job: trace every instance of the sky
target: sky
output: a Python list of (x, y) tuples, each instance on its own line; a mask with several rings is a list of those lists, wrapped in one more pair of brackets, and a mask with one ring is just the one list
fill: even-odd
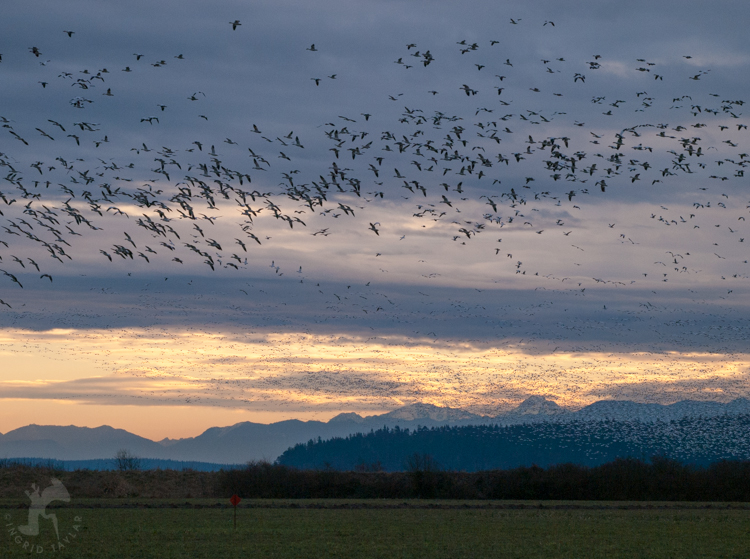
[(0, 433), (31, 423), (119, 427), (153, 439), (195, 436), (210, 426), (289, 419), (328, 419), (341, 412), (377, 414), (420, 401), (494, 416), (537, 394), (574, 409), (605, 398), (669, 404), (684, 399), (725, 401), (750, 396), (750, 339), (748, 139), (745, 99), (750, 58), (744, 26), (750, 10), (745, 2), (404, 2), (400, 1), (240, 2), (117, 2), (6, 1), (0, 31)]

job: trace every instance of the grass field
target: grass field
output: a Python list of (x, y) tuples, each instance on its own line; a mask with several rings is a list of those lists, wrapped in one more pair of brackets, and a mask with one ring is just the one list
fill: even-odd
[[(3, 534), (0, 544), (1, 557), (141, 558), (213, 558), (236, 557), (271, 558), (455, 558), (462, 557), (555, 558), (743, 558), (750, 557), (750, 507), (740, 504), (672, 503), (606, 503), (402, 501), (244, 501), (238, 509), (236, 533), (232, 526), (232, 509), (215, 499), (170, 501), (110, 499), (77, 501), (65, 508), (47, 509), (57, 515), (64, 549), (52, 551), (51, 544), (58, 544), (50, 520), (40, 520), (41, 534), (36, 537), (19, 536), (21, 544), (8, 531), (28, 521), (28, 506), (19, 500), (0, 501)], [(31, 549), (22, 547), (24, 540), (44, 547)]]

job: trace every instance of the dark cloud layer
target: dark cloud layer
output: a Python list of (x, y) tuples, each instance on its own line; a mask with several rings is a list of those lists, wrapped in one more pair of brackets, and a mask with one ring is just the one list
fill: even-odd
[(466, 340), (481, 346), (526, 340), (530, 351), (594, 351), (613, 345), (627, 351), (744, 352), (750, 335), (750, 317), (742, 296), (716, 305), (717, 289), (658, 295), (649, 291), (612, 287), (566, 289), (553, 285), (532, 290), (493, 288), (480, 289), (369, 282), (346, 283), (312, 278), (279, 277), (270, 270), (266, 278), (216, 279), (209, 276), (154, 276), (59, 278), (54, 288), (30, 283), (30, 301), (1, 315), (0, 326), (32, 330), (69, 329), (76, 330), (147, 327), (225, 331), (239, 328), (263, 334), (305, 332), (318, 335), (393, 336), (434, 342)]

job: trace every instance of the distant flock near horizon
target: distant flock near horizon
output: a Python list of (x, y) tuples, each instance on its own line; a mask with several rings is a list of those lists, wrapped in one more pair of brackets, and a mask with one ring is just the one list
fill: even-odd
[[(344, 469), (354, 468), (360, 444), (371, 449), (362, 436), (381, 446), (391, 438), (405, 457), (410, 444), (417, 445), (409, 452), (426, 451), (424, 445), (442, 436), (449, 445), (476, 444), (479, 436), (488, 446), (486, 455), (503, 455), (497, 444), (515, 448), (511, 462), (462, 462), (451, 467), (459, 468), (508, 467), (523, 457), (538, 464), (571, 461), (595, 465), (622, 455), (647, 456), (664, 451), (674, 459), (703, 462), (721, 459), (750, 459), (750, 447), (746, 428), (750, 423), (750, 400), (740, 398), (728, 403), (684, 401), (667, 406), (620, 401), (600, 401), (576, 412), (545, 414), (557, 411), (548, 401), (538, 397), (527, 401), (515, 410), (494, 418), (476, 416), (459, 410), (423, 404), (405, 406), (383, 415), (362, 417), (346, 412), (326, 422), (289, 420), (266, 425), (246, 422), (224, 427), (213, 427), (195, 437), (154, 441), (111, 427), (91, 428), (31, 425), (0, 435), (0, 467), (22, 459), (44, 464), (44, 459), (68, 462), (64, 468), (112, 469), (112, 458), (125, 450), (130, 456), (143, 458), (154, 467), (176, 467), (180, 465), (164, 461), (192, 462), (195, 469), (217, 469), (216, 464), (239, 464), (260, 460), (273, 461), (283, 455), (288, 464), (309, 467), (316, 459), (317, 448)], [(430, 452), (445, 462), (452, 455), (432, 445)], [(340, 457), (334, 452), (336, 445), (348, 448)], [(348, 438), (355, 440), (338, 443), (317, 442)], [(389, 453), (389, 469), (399, 468)], [(439, 428), (438, 432), (426, 433), (426, 428)]]

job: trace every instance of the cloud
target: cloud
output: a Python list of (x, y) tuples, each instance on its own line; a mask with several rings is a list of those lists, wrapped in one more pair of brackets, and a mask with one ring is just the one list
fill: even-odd
[[(207, 17), (204, 2), (38, 3), (32, 14), (25, 2), (11, 0), (4, 8), (6, 31), (0, 85), (3, 103), (0, 161), (5, 176), (0, 233), (0, 327), (8, 342), (3, 354), (58, 389), (84, 399), (157, 398), (148, 392), (159, 377), (170, 381), (165, 399), (194, 398), (209, 404), (320, 406), (386, 406), (416, 398), (482, 408), (539, 392), (577, 403), (593, 396), (583, 390), (587, 359), (609, 352), (632, 364), (635, 354), (714, 352), (733, 365), (749, 340), (746, 179), (743, 69), (750, 57), (738, 2), (691, 3), (676, 12), (666, 4), (640, 1), (606, 6), (598, 2), (475, 3), (470, 7), (442, 1), (426, 5), (398, 1), (218, 3)], [(509, 368), (492, 382), (486, 369), (464, 377), (473, 352), (493, 362), (492, 347), (528, 363), (540, 380)], [(87, 378), (101, 376), (114, 384), (77, 385), (61, 355), (87, 363)], [(549, 359), (573, 354), (571, 375), (564, 390)], [(209, 370), (222, 379), (241, 377), (243, 389), (202, 385)], [(653, 399), (673, 381), (636, 382)], [(600, 394), (614, 394), (631, 381), (599, 380)], [(255, 366), (263, 379), (243, 376)], [(121, 378), (149, 379), (130, 385)], [(194, 343), (208, 353), (190, 353)]]
[[(606, 397), (632, 396), (641, 401), (674, 401), (677, 396), (705, 398), (707, 391), (720, 398), (746, 395), (744, 386), (750, 358), (744, 353), (697, 353), (693, 351), (622, 351), (622, 343), (564, 343), (551, 347), (550, 341), (526, 338), (501, 342), (421, 339), (410, 336), (372, 336), (293, 334), (246, 335), (239, 331), (171, 330), (167, 329), (40, 333), (5, 331), (3, 343), (9, 368), (1, 381), (3, 398), (67, 400), (90, 404), (166, 406), (191, 405), (251, 410), (282, 409), (304, 412), (349, 409), (383, 411), (408, 403), (423, 402), (460, 407), (491, 414), (516, 404), (527, 395), (540, 394), (556, 399), (560, 404), (575, 407)], [(61, 380), (23, 380), (31, 371), (15, 371), (13, 356), (21, 348), (38, 346), (75, 365), (75, 373)]]

